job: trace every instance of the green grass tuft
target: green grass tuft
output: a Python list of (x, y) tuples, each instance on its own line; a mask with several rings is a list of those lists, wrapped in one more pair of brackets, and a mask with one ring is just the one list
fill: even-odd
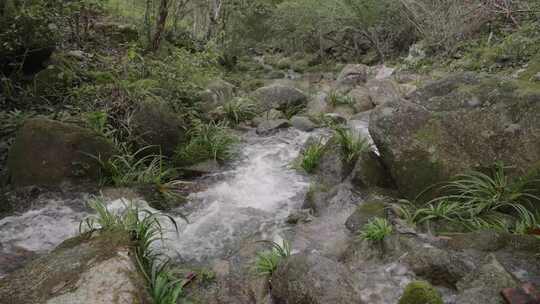
[(386, 219), (378, 217), (375, 217), (367, 223), (359, 233), (359, 237), (362, 239), (372, 241), (381, 241), (392, 233), (393, 229), (390, 223)]
[(267, 241), (260, 241), (264, 243), (270, 244), (272, 250), (269, 250), (257, 253), (257, 258), (255, 264), (255, 271), (260, 275), (271, 275), (277, 268), (282, 261), (287, 258), (291, 255), (291, 248), (290, 243), (284, 240), (280, 246), (277, 242)]

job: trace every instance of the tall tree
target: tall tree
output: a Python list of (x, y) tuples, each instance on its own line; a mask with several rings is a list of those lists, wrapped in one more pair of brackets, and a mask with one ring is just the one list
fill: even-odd
[(163, 33), (164, 32), (167, 19), (168, 15), (169, 4), (169, 0), (161, 0), (160, 4), (158, 17), (156, 23), (156, 28), (152, 42), (151, 48), (155, 51), (155, 50), (159, 49)]

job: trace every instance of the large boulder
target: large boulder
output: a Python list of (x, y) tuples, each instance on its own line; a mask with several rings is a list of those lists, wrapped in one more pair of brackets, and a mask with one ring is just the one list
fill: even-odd
[(277, 132), (281, 129), (285, 129), (291, 126), (290, 122), (288, 120), (284, 119), (277, 119), (273, 120), (267, 120), (263, 121), (257, 126), (256, 133), (259, 135), (271, 135)]
[(369, 130), (385, 164), (389, 170), (401, 193), (412, 199), (429, 186), (470, 169), (482, 169), (492, 166), (495, 161), (503, 161), (506, 165), (515, 167), (515, 174), (521, 174), (540, 165), (540, 91), (534, 90), (521, 91), (515, 83), (495, 78), (482, 77), (469, 73), (455, 75), (432, 83), (411, 94), (408, 100), (392, 101), (378, 107), (371, 113)]
[(388, 172), (384, 166), (379, 156), (374, 151), (364, 151), (359, 157), (352, 171), (350, 176), (352, 184), (359, 189), (364, 189), (372, 187), (389, 188), (393, 188), (393, 182)]
[(64, 182), (98, 181), (100, 166), (97, 157), (104, 161), (112, 155), (113, 151), (112, 144), (106, 139), (91, 130), (60, 122), (42, 118), (28, 119), (18, 133), (9, 153), (8, 160), (8, 167), (11, 177), (11, 181), (14, 186), (43, 185), (57, 185)]
[(401, 97), (400, 88), (398, 84), (391, 79), (387, 79), (379, 80), (374, 79), (366, 82), (366, 87), (369, 92), (369, 95), (373, 104), (377, 106), (384, 104), (388, 102), (398, 101)]
[(291, 304), (295, 303), (302, 304), (358, 304), (362, 303), (351, 281), (352, 274), (341, 264), (332, 260), (316, 254), (310, 254), (308, 255), (294, 255), (290, 257), (281, 264), (272, 276), (272, 286), (271, 293), (273, 298), (277, 304)]
[(135, 112), (132, 119), (135, 135), (137, 135), (140, 141), (141, 148), (147, 146), (155, 146), (151, 149), (148, 149), (147, 152), (169, 156), (173, 155), (178, 145), (186, 140), (186, 132), (184, 122), (167, 104), (160, 102), (151, 102), (147, 101), (139, 104), (138, 108)]
[(115, 304), (148, 303), (149, 299), (146, 290), (146, 282), (138, 270), (132, 251), (133, 245), (128, 234), (121, 232), (107, 232), (96, 236), (83, 235), (76, 238), (67, 240), (50, 253), (32, 261), (22, 268), (13, 272), (0, 280), (0, 298), (2, 303), (35, 304), (61, 304), (65, 303), (82, 304)]
[(480, 266), (457, 283), (457, 288), (459, 292), (457, 299), (457, 303), (470, 304), (502, 304), (506, 303), (500, 293), (505, 288), (514, 288), (519, 286), (518, 280), (503, 267), (497, 260), (494, 255), (488, 255), (483, 265)]
[(340, 73), (337, 78), (337, 86), (339, 91), (346, 93), (351, 89), (356, 86), (364, 83), (367, 81), (370, 68), (363, 64), (347, 64)]
[(374, 108), (374, 105), (371, 99), (370, 93), (368, 89), (364, 87), (357, 87), (348, 92), (347, 96), (351, 98), (354, 102), (352, 106), (355, 110), (358, 113), (368, 111)]
[(301, 91), (293, 87), (281, 85), (272, 85), (257, 89), (253, 94), (253, 98), (257, 103), (258, 108), (261, 112), (268, 111), (272, 109), (275, 109), (284, 111), (288, 109), (305, 107), (307, 103), (307, 96)]

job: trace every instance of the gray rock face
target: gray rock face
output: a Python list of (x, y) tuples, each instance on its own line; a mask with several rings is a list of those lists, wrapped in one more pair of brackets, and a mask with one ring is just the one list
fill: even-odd
[(305, 132), (309, 132), (315, 129), (317, 127), (316, 126), (308, 117), (304, 116), (297, 116), (299, 115), (292, 117), (290, 121), (293, 127), (297, 129)]
[(347, 64), (343, 69), (338, 76), (337, 81), (337, 86), (339, 90), (345, 93), (354, 87), (367, 81), (368, 75), (370, 69), (368, 66), (361, 64)]
[(266, 120), (261, 122), (258, 126), (256, 132), (259, 135), (270, 135), (282, 129), (290, 127), (291, 125), (288, 120), (282, 119), (278, 119), (274, 120)]
[(307, 114), (311, 116), (317, 116), (323, 113), (326, 113), (329, 107), (329, 106), (327, 102), (327, 94), (323, 92), (319, 92), (314, 96), (310, 99), (306, 107), (307, 109)]
[(44, 185), (57, 185), (63, 182), (97, 181), (99, 174), (100, 166), (96, 159), (88, 155), (99, 156), (104, 161), (112, 155), (113, 149), (112, 144), (103, 137), (88, 129), (47, 119), (36, 118), (28, 120), (19, 131), (9, 153), (8, 160), (8, 168), (13, 186)]
[(459, 294), (457, 298), (457, 303), (470, 304), (502, 304), (506, 303), (503, 299), (500, 293), (504, 288), (518, 287), (518, 282), (497, 260), (493, 255), (489, 255), (486, 259), (483, 265), (480, 266), (457, 283)]
[(58, 304), (105, 304), (116, 303), (121, 304), (148, 303), (149, 299), (146, 293), (146, 283), (138, 271), (130, 249), (132, 245), (128, 235), (120, 232), (108, 232), (99, 236), (88, 239), (82, 236), (64, 242), (52, 252), (29, 263), (24, 267), (14, 272), (0, 280), (0, 298), (3, 303), (33, 304), (37, 303)]
[(307, 96), (301, 91), (293, 87), (278, 85), (271, 85), (273, 86), (268, 86), (257, 89), (252, 95), (253, 99), (256, 101), (261, 112), (267, 111), (273, 109), (284, 110), (294, 108), (304, 107), (307, 103)]
[(346, 95), (350, 97), (354, 100), (354, 102), (353, 107), (357, 113), (368, 111), (372, 109), (373, 109), (374, 105), (372, 102), (370, 94), (368, 89), (364, 87), (357, 87), (353, 89)]
[(367, 151), (362, 153), (356, 163), (351, 173), (351, 183), (356, 187), (360, 189), (364, 189), (372, 187), (389, 188), (393, 187), (392, 179), (383, 164), (379, 156), (372, 151)]
[(346, 220), (345, 225), (350, 232), (356, 233), (373, 218), (378, 217), (384, 218), (386, 213), (385, 210), (386, 206), (386, 202), (384, 198), (372, 197), (368, 197), (365, 201), (360, 203), (357, 207), (352, 215)]
[(472, 74), (467, 73), (453, 76), (431, 83), (411, 94), (408, 101), (390, 101), (376, 108), (371, 114), (369, 130), (385, 164), (389, 170), (401, 193), (412, 198), (432, 184), (449, 179), (453, 175), (474, 168), (487, 168), (497, 161), (503, 161), (506, 165), (515, 167), (517, 173), (522, 174), (540, 165), (540, 92), (520, 92), (513, 83), (494, 78), (481, 78)]
[(154, 146), (148, 153), (162, 154), (166, 156), (173, 156), (178, 145), (186, 140), (185, 128), (183, 120), (179, 116), (175, 114), (169, 106), (163, 103), (155, 102), (142, 102), (134, 114), (133, 119), (134, 132), (142, 140), (141, 148), (149, 145)]
[(349, 173), (352, 168), (348, 166), (342, 161), (341, 150), (336, 138), (331, 138), (325, 145), (323, 154), (315, 171), (315, 173), (323, 185), (329, 186), (333, 186), (342, 182)]
[(294, 303), (309, 304), (360, 304), (362, 303), (350, 279), (352, 275), (343, 265), (322, 256), (315, 254), (307, 255), (293, 255), (280, 265), (277, 270), (272, 276), (272, 296), (276, 304), (290, 304)]
[(401, 96), (398, 84), (392, 80), (388, 79), (382, 80), (371, 80), (366, 83), (366, 88), (368, 89), (371, 100), (374, 105), (378, 106), (386, 103), (395, 101), (400, 100)]

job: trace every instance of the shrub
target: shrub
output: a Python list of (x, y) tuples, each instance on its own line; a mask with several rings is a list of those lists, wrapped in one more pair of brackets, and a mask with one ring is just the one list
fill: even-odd
[(390, 223), (385, 219), (379, 217), (375, 217), (375, 218), (369, 221), (363, 228), (359, 234), (359, 238), (371, 241), (381, 241), (392, 233), (392, 227)]
[(189, 165), (208, 160), (224, 161), (230, 159), (233, 155), (232, 147), (237, 142), (237, 138), (231, 134), (226, 124), (222, 122), (218, 123), (213, 122), (205, 123), (198, 121), (193, 128), (189, 132), (190, 140), (186, 145), (179, 148), (176, 157), (176, 161), (182, 165)]
[(257, 257), (255, 265), (255, 271), (260, 275), (271, 275), (277, 268), (282, 261), (284, 259), (288, 258), (291, 254), (291, 250), (290, 243), (284, 240), (281, 246), (277, 243), (269, 241), (260, 241), (271, 245), (271, 250), (257, 253)]

